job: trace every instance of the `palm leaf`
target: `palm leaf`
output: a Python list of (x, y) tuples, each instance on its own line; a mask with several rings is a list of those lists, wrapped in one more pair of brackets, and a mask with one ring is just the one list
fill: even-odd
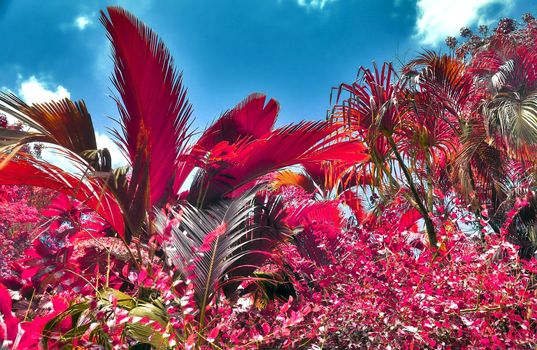
[(244, 278), (251, 276), (259, 267), (265, 263), (270, 256), (270, 252), (274, 250), (278, 244), (291, 236), (292, 231), (284, 222), (286, 215), (286, 211), (281, 197), (272, 195), (269, 193), (258, 193), (254, 200), (248, 224), (250, 232), (243, 237), (237, 244), (236, 254), (240, 256), (227, 271), (227, 279), (223, 286), (223, 290), (227, 298), (235, 298), (237, 289), (242, 282)]
[(197, 143), (197, 146), (205, 150), (210, 151), (218, 142), (226, 141), (230, 143), (234, 143), (241, 139), (247, 138), (256, 139), (261, 138), (272, 130), (279, 110), (279, 105), (273, 98), (266, 102), (266, 96), (262, 94), (251, 94), (234, 108), (224, 114), (211, 126), (205, 131)]
[[(49, 349), (50, 344), (54, 346), (54, 348), (64, 345), (69, 341), (77, 338), (83, 335), (89, 327), (89, 325), (78, 326), (77, 322), (84, 312), (88, 310), (89, 306), (89, 302), (79, 302), (81, 303), (76, 303), (70, 306), (64, 311), (55, 316), (45, 324), (42, 334), (41, 344), (44, 349)], [(57, 328), (65, 321), (69, 319), (70, 317), (70, 329), (63, 334), (58, 334)]]
[(277, 190), (283, 186), (295, 186), (302, 187), (306, 192), (311, 193), (316, 192), (316, 185), (310, 176), (287, 169), (285, 169), (275, 174), (274, 178), (271, 184), (271, 189)]
[[(117, 201), (114, 196), (101, 180), (94, 178), (88, 178), (82, 179), (46, 162), (42, 161), (21, 153), (5, 165), (0, 172), (0, 185), (24, 185), (41, 187), (51, 189), (65, 194), (80, 201), (96, 212), (114, 228), (118, 234), (123, 235), (124, 233), (123, 213)], [(0, 163), (8, 156), (0, 155)]]
[(199, 206), (209, 205), (233, 190), (251, 182), (259, 177), (288, 166), (313, 162), (354, 158), (358, 162), (364, 159), (363, 148), (360, 144), (352, 142), (342, 144), (334, 143), (335, 138), (331, 136), (340, 126), (324, 122), (302, 122), (297, 124), (292, 124), (273, 131), (264, 138), (259, 139), (249, 142), (236, 143), (231, 145), (221, 144), (219, 152), (213, 152), (203, 167), (203, 171), (194, 181), (188, 198), (191, 203), (195, 203)]
[(149, 175), (149, 164), (147, 164), (148, 159), (145, 157), (146, 153), (143, 147), (141, 147), (135, 160), (130, 179), (128, 178), (129, 168), (123, 168), (115, 169), (111, 175), (108, 184), (121, 206), (127, 226), (124, 237), (127, 243), (130, 243), (132, 236), (139, 236), (144, 223), (148, 218), (147, 208), (150, 208), (149, 198), (150, 200), (148, 183)]
[[(196, 300), (202, 313), (205, 308), (223, 285), (233, 282), (246, 276), (238, 276), (239, 270), (248, 275), (253, 267), (257, 267), (262, 264), (281, 236), (276, 235), (272, 229), (262, 229), (261, 217), (267, 219), (267, 210), (255, 206), (254, 198), (257, 187), (234, 200), (222, 202), (213, 205), (207, 209), (199, 209), (189, 204), (182, 205), (180, 214), (175, 213), (181, 224), (171, 228), (172, 235), (169, 247), (165, 251), (172, 262), (184, 276), (190, 278), (193, 282)], [(158, 214), (157, 219), (159, 229), (163, 231), (167, 221), (164, 216)], [(260, 211), (265, 214), (255, 218), (256, 211)], [(248, 259), (249, 254), (257, 254), (255, 259)], [(232, 278), (228, 277), (231, 271)]]
[(501, 151), (488, 142), (484, 126), (479, 120), (470, 120), (463, 130), (461, 137), (461, 142), (453, 163), (453, 170), (454, 174), (458, 179), (459, 189), (465, 198), (469, 199), (473, 191), (487, 194), (485, 198), (493, 198), (496, 192), (497, 182), (505, 177), (506, 171), (505, 161)]
[[(88, 334), (90, 340), (107, 348), (111, 345), (109, 337), (100, 327), (90, 330), (91, 323), (106, 322), (106, 317), (103, 321), (95, 319), (95, 310), (90, 309), (90, 301), (83, 301), (73, 304), (46, 323), (42, 333), (42, 345), (46, 350), (51, 345), (56, 346), (81, 338)], [(129, 296), (115, 289), (106, 289), (98, 292), (95, 300), (103, 311), (112, 306), (111, 300), (115, 299), (117, 306), (128, 311), (129, 317), (137, 317), (154, 322), (164, 329), (168, 326), (169, 318), (161, 303), (157, 301), (153, 303), (145, 302)], [(127, 321), (123, 333), (141, 344), (149, 344), (156, 349), (168, 349), (169, 344), (165, 334), (149, 324), (144, 324), (134, 321)], [(63, 332), (59, 329), (61, 324), (70, 318), (70, 328)]]
[(426, 51), (415, 59), (410, 62), (404, 69), (407, 73), (418, 69), (418, 84), (420, 87), (420, 91), (429, 95), (429, 99), (433, 98), (440, 103), (454, 116), (458, 116), (466, 104), (473, 91), (473, 81), (471, 76), (465, 72), (466, 67), (463, 61), (448, 55), (439, 55), (435, 52), (431, 51)]
[(485, 121), (489, 135), (498, 135), (505, 138), (513, 148), (518, 149), (525, 145), (537, 145), (537, 90), (526, 94), (521, 94), (517, 92), (513, 92), (499, 93), (491, 100), (487, 102), (484, 106)]
[[(358, 71), (357, 78), (355, 82), (351, 84), (342, 84), (337, 88), (333, 89), (337, 92), (336, 103), (332, 111), (331, 119), (340, 121), (349, 126), (354, 130), (366, 130), (373, 129), (392, 133), (400, 118), (398, 99), (402, 86), (400, 82), (394, 83), (396, 73), (391, 63), (384, 63), (380, 70), (375, 64), (372, 70), (362, 67)], [(348, 97), (342, 99), (344, 92)]]
[(537, 77), (535, 73), (537, 66), (537, 54), (532, 50), (525, 47), (516, 47), (510, 43), (503, 43), (499, 45), (495, 45), (478, 54), (473, 63), (472, 71), (481, 82), (485, 82), (483, 112), (488, 134), (492, 136), (498, 136), (507, 141), (508, 146), (516, 151), (520, 151), (525, 146), (534, 146), (537, 142)]
[(338, 202), (334, 201), (319, 201), (301, 208), (297, 208), (289, 213), (287, 220), (291, 226), (301, 226), (302, 230), (294, 236), (292, 241), (301, 255), (310, 259), (314, 262), (320, 265), (327, 265), (331, 262), (327, 257), (326, 250), (333, 252), (336, 250), (341, 239), (341, 228), (344, 220), (338, 207)]
[[(11, 99), (11, 107), (17, 108), (21, 112), (25, 114), (26, 118), (20, 121), (27, 123), (30, 119), (42, 127), (44, 135), (49, 136), (56, 144), (68, 149), (77, 154), (81, 154), (84, 151), (97, 149), (94, 129), (91, 117), (83, 101), (74, 102), (68, 99), (64, 99), (60, 101), (53, 101), (45, 103), (34, 104), (29, 106), (14, 96), (0, 95), (0, 100), (6, 103)], [(28, 125), (32, 126), (33, 122)]]
[[(173, 60), (167, 48), (154, 32), (131, 14), (121, 8), (108, 7), (108, 16), (101, 11), (101, 18), (113, 47), (113, 56), (115, 65), (113, 82), (119, 93), (121, 100), (116, 100), (121, 118), (122, 134), (116, 133), (133, 166), (132, 183), (137, 189), (137, 193), (141, 192), (149, 195), (148, 201), (151, 206), (155, 205), (166, 196), (173, 183), (173, 179), (179, 156), (185, 152), (190, 135), (188, 130), (191, 107), (186, 97), (186, 92), (182, 84), (182, 75), (175, 70)], [(139, 174), (144, 172), (148, 166), (150, 175)]]
[[(0, 129), (0, 145), (13, 149), (14, 154), (22, 145), (32, 142), (38, 142), (49, 143), (60, 147), (81, 157), (99, 171), (110, 171), (111, 160), (102, 162), (102, 158), (96, 157), (97, 147), (94, 128), (91, 117), (83, 101), (74, 102), (68, 99), (30, 105), (27, 104), (11, 93), (0, 92), (0, 110), (8, 113), (30, 127), (30, 131), (24, 131), (8, 129)], [(102, 150), (99, 154), (109, 154), (108, 150)], [(69, 157), (76, 162), (77, 157)], [(80, 163), (83, 167), (87, 165)]]
[(34, 142), (29, 140), (35, 136), (37, 142), (41, 138), (40, 134), (14, 129), (4, 128), (0, 128), (0, 147), (4, 147), (11, 146), (15, 147), (25, 143)]

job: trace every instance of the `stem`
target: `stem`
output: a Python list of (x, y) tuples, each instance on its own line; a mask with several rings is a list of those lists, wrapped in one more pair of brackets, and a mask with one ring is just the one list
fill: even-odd
[(32, 290), (32, 295), (29, 303), (28, 308), (26, 312), (24, 317), (23, 322), (26, 322), (30, 309), (32, 305), (35, 294), (35, 289)]
[(122, 242), (126, 248), (130, 256), (138, 271), (141, 271), (141, 266), (137, 259), (130, 248), (130, 247), (122, 236), (118, 235)]
[(106, 288), (110, 287), (109, 286), (109, 282), (111, 262), (111, 253), (109, 250), (107, 253), (107, 264), (106, 281)]
[(210, 263), (209, 265), (206, 283), (205, 282), (204, 294), (202, 300), (200, 304), (200, 317), (199, 326), (198, 341), (197, 345), (200, 346), (202, 338), (202, 332), (204, 332), (204, 326), (206, 310), (209, 299), (210, 292), (209, 291), (210, 283), (210, 279), (215, 263), (215, 257), (219, 242), (220, 238), (221, 237), (217, 237), (213, 246)]
[(412, 194), (420, 212), (424, 219), (428, 236), (429, 242), (432, 247), (437, 248), (438, 243), (435, 229), (434, 224), (429, 216), (429, 212), (423, 203), (415, 186), (412, 177), (401, 156), (397, 149), (397, 145), (390, 134), (387, 139), (397, 159), (402, 170), (409, 185)]
[(426, 158), (425, 156), (426, 161), (427, 181), (427, 208), (429, 212), (433, 212), (433, 183), (431, 165), (430, 153), (426, 151)]

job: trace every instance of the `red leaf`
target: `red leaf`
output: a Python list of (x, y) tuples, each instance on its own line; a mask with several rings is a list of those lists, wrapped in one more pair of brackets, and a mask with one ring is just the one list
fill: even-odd
[[(172, 57), (164, 44), (153, 31), (125, 10), (115, 7), (108, 7), (108, 16), (101, 12), (101, 20), (105, 27), (114, 49), (115, 72), (113, 81), (121, 97), (121, 102), (117, 101), (123, 128), (123, 136), (117, 134), (126, 150), (133, 166), (132, 178), (149, 182), (150, 207), (157, 204), (172, 186), (179, 155), (185, 152), (190, 135), (188, 130), (191, 107), (186, 97), (186, 91), (182, 85), (182, 76), (174, 67)], [(149, 180), (144, 176), (139, 176), (136, 172), (143, 172), (146, 166), (149, 166)], [(148, 185), (139, 183), (135, 185), (144, 187)], [(140, 157), (140, 149), (146, 150)], [(137, 166), (136, 162), (145, 165)]]
[(399, 222), (398, 229), (399, 231), (403, 231), (407, 230), (414, 225), (414, 223), (422, 217), (418, 210), (414, 209), (410, 209), (410, 210), (406, 212), (402, 215), (400, 220)]
[(207, 341), (211, 343), (215, 341), (218, 336), (220, 329), (220, 328), (221, 327), (217, 326), (211, 330), (207, 336)]
[(271, 328), (269, 324), (265, 322), (262, 326), (263, 331), (265, 334), (266, 336), (269, 332), (270, 334)]
[(197, 143), (197, 146), (207, 151), (211, 150), (215, 145), (223, 141), (230, 143), (234, 143), (240, 139), (249, 138), (254, 139), (258, 139), (271, 131), (276, 119), (279, 109), (278, 103), (274, 99), (270, 99), (266, 104), (266, 96), (262, 94), (252, 94), (231, 110), (225, 113), (210, 127), (204, 133)]
[(45, 162), (26, 156), (19, 155), (19, 158), (12, 160), (5, 165), (0, 172), (0, 185), (27, 185), (48, 188), (65, 194), (78, 200), (96, 212), (112, 226), (120, 235), (124, 235), (124, 228), (123, 215), (120, 207), (112, 193), (98, 179), (87, 179), (83, 182), (78, 177), (66, 172), (59, 168)]
[(6, 318), (6, 315), (11, 315), (12, 309), (12, 302), (11, 297), (8, 291), (5, 287), (4, 285), (0, 284), (0, 311)]
[(225, 153), (220, 151), (218, 156), (211, 153), (211, 157), (206, 168), (207, 173), (211, 173), (211, 182), (206, 181), (206, 175), (199, 178), (192, 188), (196, 189), (190, 192), (189, 197), (192, 201), (199, 197), (199, 191), (203, 190), (201, 183), (207, 184), (205, 203), (210, 203), (232, 190), (253, 180), (258, 177), (284, 167), (307, 162), (318, 161), (322, 156), (323, 149), (330, 140), (325, 139), (335, 130), (331, 124), (324, 122), (302, 122), (297, 124), (285, 126), (272, 132), (262, 139), (230, 145)]

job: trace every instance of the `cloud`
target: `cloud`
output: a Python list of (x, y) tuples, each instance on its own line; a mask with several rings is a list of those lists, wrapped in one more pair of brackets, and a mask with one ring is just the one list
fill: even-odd
[(126, 165), (128, 164), (127, 160), (119, 148), (116, 144), (110, 137), (105, 134), (102, 134), (96, 131), (95, 136), (96, 134), (97, 147), (100, 149), (107, 148), (111, 155), (112, 161), (112, 167), (115, 168)]
[(93, 22), (89, 17), (85, 16), (80, 16), (74, 19), (74, 26), (78, 28), (78, 29), (82, 31), (89, 25), (93, 23)]
[(50, 90), (48, 86), (45, 82), (39, 81), (36, 77), (32, 75), (26, 80), (22, 81), (18, 90), (18, 96), (22, 98), (25, 102), (29, 104), (47, 102), (51, 100), (60, 100), (64, 98), (70, 98), (70, 93), (67, 89), (60, 85), (59, 85), (54, 89)]
[(494, 17), (506, 15), (511, 9), (515, 0), (452, 0), (448, 1), (430, 0), (417, 0), (417, 17), (414, 37), (421, 44), (435, 46), (442, 41), (448, 36), (458, 36), (460, 28), (465, 26), (469, 27), (478, 24), (489, 24), (495, 19), (490, 17), (490, 9), (494, 6), (497, 10)]
[(299, 6), (304, 7), (310, 9), (314, 9), (321, 10), (324, 8), (326, 4), (331, 3), (337, 1), (335, 0), (297, 0)]

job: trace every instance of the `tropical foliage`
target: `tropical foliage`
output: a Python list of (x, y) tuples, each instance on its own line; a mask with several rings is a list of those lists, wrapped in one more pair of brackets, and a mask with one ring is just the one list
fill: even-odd
[[(261, 93), (252, 94), (229, 110), (196, 138), (191, 126), (193, 113), (182, 78), (166, 46), (152, 30), (122, 8), (110, 7), (100, 17), (111, 42), (119, 128), (112, 132), (129, 165), (113, 169), (110, 150), (98, 149), (91, 114), (83, 101), (62, 100), (30, 105), (8, 91), (0, 93), (0, 283), (0, 348), (18, 349), (219, 349), (504, 348), (534, 349), (537, 345), (536, 290), (537, 213), (535, 149), (537, 145), (537, 21), (527, 13), (523, 26), (504, 18), (492, 32), (481, 26), (477, 35), (467, 28), (461, 29), (462, 43), (448, 37), (448, 53), (426, 51), (397, 69), (390, 63), (359, 68), (356, 80), (332, 89), (332, 106), (325, 121), (304, 121), (275, 128), (279, 104)], [(53, 149), (75, 168), (69, 172), (41, 158), (42, 148)]]

